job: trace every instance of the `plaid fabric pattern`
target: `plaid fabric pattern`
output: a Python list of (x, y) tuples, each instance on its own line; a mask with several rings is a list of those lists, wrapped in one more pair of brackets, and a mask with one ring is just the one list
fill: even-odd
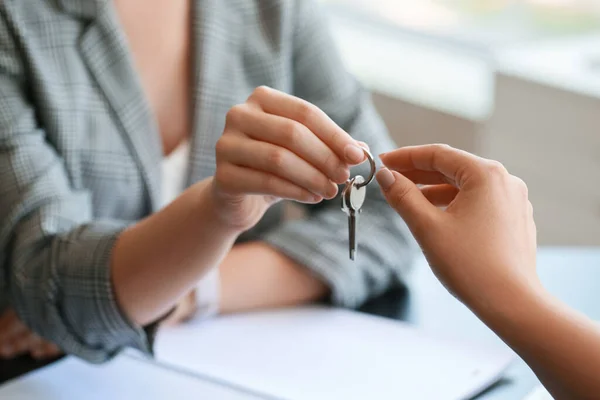
[[(111, 287), (109, 261), (114, 241), (126, 226), (155, 211), (159, 205), (161, 146), (156, 126), (135, 71), (122, 30), (110, 0), (7, 0), (0, 2), (0, 270), (0, 306), (12, 305), (31, 328), (59, 345), (64, 350), (93, 362), (102, 362), (127, 346), (151, 353), (153, 330), (133, 325), (119, 310)], [(256, 86), (266, 85), (294, 94), (319, 106), (352, 135), (370, 145), (375, 155), (392, 148), (392, 144), (366, 93), (343, 68), (318, 7), (310, 0), (194, 0), (195, 110), (188, 184), (213, 175), (215, 168), (214, 146), (223, 131), (225, 114), (231, 106), (244, 101)], [(311, 209), (307, 220), (282, 223), (277, 207), (268, 213), (256, 229), (244, 235), (244, 240), (266, 240), (328, 282), (332, 288), (332, 301), (343, 306), (355, 306), (401, 281), (410, 264), (412, 242), (404, 224), (385, 203), (374, 183), (370, 187), (359, 225), (359, 257), (355, 263), (348, 260), (347, 221), (336, 200)]]

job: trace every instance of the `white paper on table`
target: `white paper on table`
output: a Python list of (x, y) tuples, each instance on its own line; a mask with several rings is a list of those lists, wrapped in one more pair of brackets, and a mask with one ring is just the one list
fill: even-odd
[(182, 373), (178, 373), (147, 362), (121, 356), (108, 363), (98, 366), (88, 364), (74, 358), (67, 358), (0, 386), (0, 399), (23, 400), (130, 400), (136, 399), (151, 400), (192, 399), (247, 400), (258, 400), (259, 398), (206, 382)]
[(323, 307), (307, 307), (218, 318), (212, 321), (193, 321), (185, 325), (162, 330), (158, 335), (155, 349), (158, 361), (203, 376), (233, 383), (273, 398), (292, 400), (300, 399), (323, 400), (341, 399), (348, 400), (374, 398), (383, 400), (388, 399), (453, 400), (470, 398), (497, 381), (513, 359), (513, 353), (503, 349), (492, 349), (430, 337), (403, 323), (349, 311)]
[(542, 386), (538, 386), (522, 400), (554, 400), (554, 399), (548, 391)]

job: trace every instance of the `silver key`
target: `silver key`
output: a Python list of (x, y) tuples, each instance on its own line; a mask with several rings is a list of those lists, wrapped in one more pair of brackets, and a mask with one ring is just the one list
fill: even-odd
[(366, 195), (366, 189), (365, 180), (362, 176), (358, 175), (346, 182), (346, 184), (342, 193), (342, 210), (348, 215), (349, 233), (349, 255), (351, 260), (354, 260), (357, 248), (356, 241), (356, 229), (358, 216), (364, 203)]

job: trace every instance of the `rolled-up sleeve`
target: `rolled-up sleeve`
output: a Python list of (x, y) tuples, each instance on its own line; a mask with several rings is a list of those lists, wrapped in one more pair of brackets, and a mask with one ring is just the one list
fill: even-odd
[(23, 321), (37, 333), (55, 343), (68, 353), (74, 354), (92, 362), (103, 362), (125, 347), (132, 347), (150, 353), (153, 327), (145, 329), (131, 323), (121, 312), (115, 299), (111, 281), (110, 268), (111, 253), (116, 239), (128, 223), (120, 221), (94, 221), (90, 193), (72, 189), (62, 159), (47, 140), (43, 129), (38, 126), (35, 112), (29, 101), (24, 69), (12, 36), (2, 15), (0, 22), (0, 266), (9, 296), (9, 301)]
[[(332, 301), (338, 305), (354, 307), (394, 286), (401, 284), (412, 263), (415, 248), (413, 239), (403, 221), (387, 204), (377, 184), (374, 180), (367, 188), (367, 197), (358, 221), (357, 235), (358, 249), (356, 261), (349, 261), (347, 216), (341, 211), (339, 198), (328, 202), (322, 208), (312, 208), (309, 217), (305, 220), (289, 222), (266, 234), (265, 240), (299, 263), (305, 266), (330, 285), (332, 292)], [(314, 1), (297, 0), (295, 13), (296, 27), (294, 35), (294, 94), (320, 107), (340, 126), (358, 140), (368, 143), (375, 156), (393, 148), (393, 143), (373, 106), (369, 95), (353, 77), (345, 70), (329, 31), (322, 11)], [(362, 166), (353, 170), (353, 174), (369, 175), (368, 167)]]

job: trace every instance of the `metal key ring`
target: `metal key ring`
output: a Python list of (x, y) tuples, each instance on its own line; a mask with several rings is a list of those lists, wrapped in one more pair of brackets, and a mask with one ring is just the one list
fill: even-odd
[(371, 169), (369, 177), (362, 183), (356, 185), (357, 188), (361, 188), (366, 186), (373, 180), (376, 173), (377, 167), (374, 159), (372, 155), (368, 150), (363, 148), (363, 150), (369, 162)]

